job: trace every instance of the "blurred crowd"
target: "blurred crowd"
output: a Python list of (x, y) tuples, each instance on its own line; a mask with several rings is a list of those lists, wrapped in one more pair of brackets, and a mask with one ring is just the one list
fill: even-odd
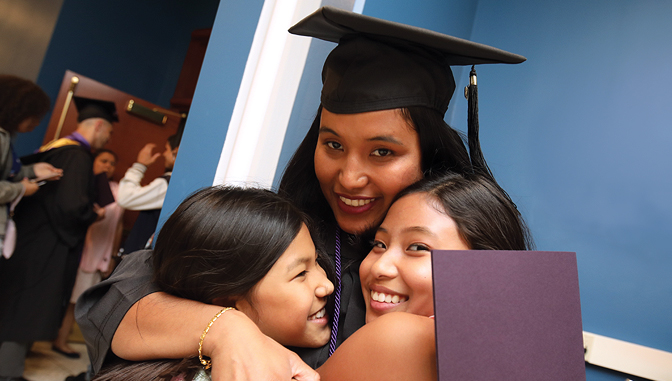
[[(0, 220), (0, 380), (23, 380), (24, 361), (34, 341), (51, 341), (53, 351), (70, 358), (79, 358), (81, 354), (67, 344), (74, 324), (74, 306), (77, 299), (85, 290), (109, 276), (118, 261), (118, 255), (150, 247), (179, 147), (181, 134), (170, 136), (163, 152), (156, 152), (156, 144), (148, 143), (138, 153), (137, 160), (125, 173), (119, 182), (113, 181), (118, 161), (117, 153), (104, 148), (119, 120), (114, 102), (74, 96), (74, 101), (78, 114), (76, 131), (47, 143), (30, 155), (19, 157), (12, 146), (17, 134), (31, 132), (50, 110), (50, 99), (40, 87), (31, 81), (11, 75), (0, 75)], [(140, 185), (147, 169), (156, 163), (163, 156), (165, 173), (144, 186)], [(124, 209), (139, 211), (138, 217), (130, 230), (125, 232), (123, 226)]]

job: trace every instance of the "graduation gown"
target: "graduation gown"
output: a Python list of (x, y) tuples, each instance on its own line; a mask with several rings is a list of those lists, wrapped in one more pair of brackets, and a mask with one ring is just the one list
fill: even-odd
[(22, 200), (16, 208), (14, 217), (17, 227), (17, 245), (13, 256), (8, 260), (0, 260), (0, 341), (28, 342), (55, 339), (68, 303), (76, 275), (83, 243), (88, 226), (95, 221), (97, 216), (93, 209), (94, 196), (93, 169), (93, 159), (88, 150), (80, 145), (67, 145), (32, 156), (33, 160), (51, 163), (54, 167), (63, 169), (64, 175), (60, 180), (48, 182), (35, 194)]

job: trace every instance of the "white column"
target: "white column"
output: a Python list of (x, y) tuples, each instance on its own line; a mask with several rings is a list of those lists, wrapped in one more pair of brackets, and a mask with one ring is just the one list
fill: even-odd
[(288, 123), (310, 45), (310, 38), (291, 35), (287, 32), (288, 28), (301, 19), (319, 8), (320, 0), (265, 0), (243, 77), (214, 180), (213, 185), (222, 184), (251, 183), (270, 188), (272, 183)]

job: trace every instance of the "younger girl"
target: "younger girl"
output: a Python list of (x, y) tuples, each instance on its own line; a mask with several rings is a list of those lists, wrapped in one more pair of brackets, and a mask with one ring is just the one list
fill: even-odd
[(372, 249), (360, 266), (360, 276), (366, 307), (366, 325), (345, 341), (318, 371), (322, 381), (358, 379), (367, 380), (436, 380), (434, 324), (430, 317), (434, 316), (431, 259), (431, 250), (530, 250), (533, 245), (527, 229), (517, 209), (500, 188), (482, 176), (449, 174), (434, 180), (423, 180), (402, 191), (389, 210), (383, 222), (376, 231)]
[[(163, 291), (179, 297), (222, 306), (225, 314), (232, 308), (244, 313), (257, 324), (262, 332), (282, 345), (313, 348), (323, 346), (330, 338), (330, 329), (327, 313), (327, 296), (332, 293), (333, 287), (320, 264), (327, 263), (312, 241), (307, 217), (289, 202), (268, 190), (230, 187), (214, 187), (201, 190), (186, 199), (165, 223), (158, 236), (153, 256), (154, 280)], [(102, 371), (97, 380), (130, 379), (136, 380), (169, 379), (178, 376), (189, 381), (208, 359), (195, 359), (137, 363), (132, 365), (121, 363)], [(121, 262), (120, 267), (132, 263), (130, 256)], [(209, 341), (204, 332), (198, 347)]]

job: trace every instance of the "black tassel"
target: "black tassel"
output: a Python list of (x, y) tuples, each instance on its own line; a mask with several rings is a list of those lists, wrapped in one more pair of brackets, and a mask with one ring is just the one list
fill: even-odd
[(480, 145), (479, 134), (478, 103), (478, 99), (477, 78), (475, 68), (473, 65), (470, 74), (470, 84), (465, 90), (465, 96), (468, 101), (468, 144), (469, 152), (473, 173), (484, 177), (488, 179), (501, 190), (507, 199), (517, 208), (506, 191), (499, 186), (486, 162)]
[(474, 173), (493, 178), (493, 177), (485, 161), (480, 144), (479, 135), (478, 101), (477, 78), (475, 68), (473, 65), (470, 72), (470, 83), (465, 92), (468, 102), (468, 145), (471, 162)]

